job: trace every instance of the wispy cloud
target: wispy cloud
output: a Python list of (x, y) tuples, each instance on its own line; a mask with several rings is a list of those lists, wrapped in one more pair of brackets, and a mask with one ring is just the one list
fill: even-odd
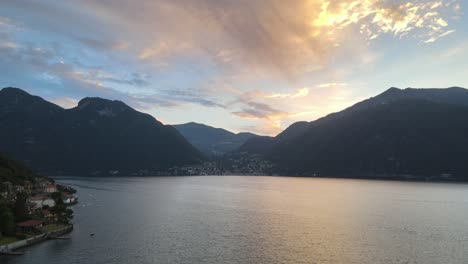
[[(102, 1), (98, 0), (61, 1), (3, 0), (0, 12), (0, 83), (37, 90), (65, 106), (72, 103), (61, 98), (79, 99), (84, 96), (98, 96), (122, 100), (140, 109), (181, 108), (189, 105), (222, 111), (233, 122), (240, 120), (271, 134), (298, 119), (309, 119), (349, 104), (348, 89), (360, 89), (351, 85), (355, 75), (363, 76), (401, 54), (392, 50), (391, 59), (385, 53), (392, 45), (385, 46), (387, 42), (402, 44), (412, 43), (427, 48), (436, 46), (445, 39), (461, 35), (463, 28), (454, 28), (462, 17), (460, 1), (417, 0), (413, 1), (369, 0), (302, 0), (294, 1), (272, 0), (257, 1), (245, 0), (232, 1), (218, 0), (136, 0), (131, 2), (124, 0)], [(197, 113), (187, 113), (187, 121)], [(460, 47), (455, 54), (465, 53)]]
[(105, 51), (108, 50), (123, 50), (127, 49), (129, 46), (128, 42), (103, 39), (83, 38), (78, 38), (78, 42), (79, 41), (88, 46), (94, 49)]
[(52, 99), (60, 105), (67, 107), (82, 97), (87, 96), (99, 96), (112, 99), (119, 99), (142, 109), (160, 107), (172, 107), (186, 103), (198, 104), (208, 107), (225, 107), (220, 103), (209, 99), (207, 95), (194, 93), (187, 90), (155, 89), (150, 89), (150, 93), (127, 92), (112, 88), (112, 84), (123, 85), (127, 85), (135, 87), (147, 87), (152, 85), (145, 76), (137, 73), (130, 74), (129, 78), (122, 77), (118, 77), (102, 69), (93, 67), (80, 67), (72, 63), (61, 60), (62, 57), (57, 50), (51, 49), (38, 48), (30, 45), (24, 46), (6, 42), (7, 43), (0, 43), (0, 69), (4, 68), (4, 72), (10, 72), (14, 74), (23, 75), (42, 81), (45, 85), (42, 92), (53, 93), (53, 90), (59, 88), (63, 94), (68, 94), (68, 96), (55, 98), (54, 95)]
[(253, 119), (279, 119), (283, 117), (288, 115), (288, 113), (282, 111), (274, 108), (269, 105), (264, 103), (254, 102), (246, 102), (246, 107), (241, 110), (243, 111), (236, 111), (232, 113), (242, 118)]
[(425, 43), (430, 43), (434, 42), (440, 38), (441, 38), (450, 34), (454, 33), (456, 31), (454, 30), (450, 30), (446, 31), (442, 33), (435, 36), (432, 36), (428, 39), (423, 42)]
[(433, 42), (442, 36), (447, 34), (445, 28), (450, 25), (444, 15), (451, 11), (450, 8), (457, 5), (456, 1), (426, 1), (402, 2), (376, 0), (356, 1), (340, 0), (342, 1), (322, 1), (321, 10), (320, 14), (314, 21), (314, 25), (329, 28), (333, 30), (340, 30), (354, 24), (359, 25), (361, 33), (367, 36), (370, 40), (375, 39), (382, 34), (388, 33), (400, 38), (409, 35), (410, 32), (416, 31), (415, 37), (420, 38), (426, 43)]
[(304, 97), (308, 95), (309, 93), (309, 89), (307, 88), (303, 88), (298, 90), (294, 93), (277, 93), (269, 94), (264, 97), (268, 98), (295, 98)]
[(316, 87), (321, 88), (337, 87), (338, 86), (348, 86), (348, 83), (331, 82), (329, 83), (325, 83), (317, 85)]
[[(136, 58), (161, 64), (161, 61), (172, 61), (181, 56), (203, 56), (229, 69), (235, 69), (247, 67), (284, 74), (288, 78), (294, 78), (314, 65), (328, 63), (330, 56), (339, 51), (339, 42), (343, 41), (341, 32), (354, 27), (361, 32), (363, 38), (374, 39), (383, 34), (389, 34), (400, 38), (414, 32), (413, 36), (429, 43), (448, 33), (450, 15), (459, 3), (455, 1), (430, 1), (400, 2), (376, 0), (346, 0), (330, 1), (326, 0), (290, 1), (273, 0), (267, 1), (229, 1), (207, 0), (194, 1), (186, 0), (175, 1), (163, 0), (152, 1), (146, 0), (133, 1), (131, 5), (125, 0), (116, 0), (110, 5), (105, 1), (91, 0), (56, 5), (34, 2), (34, 8), (28, 8), (28, 1), (19, 0), (5, 2), (7, 6), (19, 9), (34, 16), (49, 17), (40, 23), (47, 23), (48, 29), (65, 34), (65, 25), (52, 25), (46, 21), (64, 21), (64, 15), (73, 21), (81, 21), (73, 27), (78, 29), (75, 33), (67, 32), (69, 36), (90, 47), (108, 52), (123, 51), (134, 53)], [(81, 36), (85, 25), (89, 31), (87, 37)], [(87, 18), (83, 19), (83, 13), (89, 14)], [(73, 8), (83, 12), (72, 12)], [(109, 32), (119, 32), (119, 34), (109, 34)]]

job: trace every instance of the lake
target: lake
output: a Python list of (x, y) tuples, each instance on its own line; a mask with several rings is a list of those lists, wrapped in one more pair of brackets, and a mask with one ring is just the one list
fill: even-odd
[(103, 178), (58, 178), (59, 182), (69, 185), (77, 189), (80, 203), (75, 206), (75, 227), (70, 240), (52, 240), (24, 249), (25, 256), (1, 257), (0, 262), (9, 264), (120, 263), (348, 263), (468, 263), (468, 184), (458, 184), (334, 179), (243, 176), (198, 176), (192, 177)]

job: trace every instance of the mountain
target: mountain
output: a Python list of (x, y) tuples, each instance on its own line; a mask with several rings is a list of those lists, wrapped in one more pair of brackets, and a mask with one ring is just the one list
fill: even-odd
[(184, 124), (173, 125), (189, 142), (202, 152), (210, 156), (219, 156), (227, 152), (235, 150), (243, 144), (249, 139), (258, 137), (257, 135), (250, 133), (238, 133), (236, 134), (221, 128), (216, 128), (202, 124), (192, 122)]
[(0, 184), (8, 181), (14, 184), (21, 185), (27, 180), (32, 181), (37, 175), (31, 170), (19, 162), (12, 160), (4, 155), (0, 153)]
[(289, 175), (314, 175), (348, 177), (381, 178), (428, 178), (468, 180), (468, 90), (457, 87), (444, 89), (403, 89), (392, 88), (377, 96), (363, 101), (340, 112), (329, 115), (312, 122), (302, 122), (294, 124), (277, 136), (268, 140), (262, 139), (252, 139), (240, 147), (238, 151), (262, 154), (268, 160), (275, 164), (277, 172)]
[(203, 156), (173, 127), (164, 125), (150, 115), (139, 112), (120, 101), (115, 101), (99, 98), (84, 98), (79, 102), (77, 107), (70, 109), (64, 109), (37, 96), (33, 96), (18, 88), (5, 88), (0, 91), (0, 140), (0, 150), (23, 162), (38, 171), (51, 174), (74, 174), (79, 175), (100, 172), (105, 174), (111, 171), (123, 173), (132, 173), (144, 170), (154, 172), (168, 169), (173, 166), (196, 164), (203, 160)]

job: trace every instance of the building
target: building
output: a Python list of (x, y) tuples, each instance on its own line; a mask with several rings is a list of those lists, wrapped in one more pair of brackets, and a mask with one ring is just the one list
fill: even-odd
[(47, 206), (51, 207), (55, 206), (55, 201), (52, 199), (48, 197), (40, 196), (34, 196), (30, 198), (29, 201), (33, 210), (34, 209), (42, 208), (43, 206)]
[(49, 184), (45, 186), (44, 191), (44, 192), (48, 193), (52, 193), (57, 192), (57, 188), (55, 184)]
[(26, 193), (31, 194), (33, 190), (33, 184), (29, 181), (28, 180), (24, 181), (24, 184), (23, 184), (25, 192), (28, 192)]
[(43, 222), (40, 220), (26, 220), (28, 221), (21, 222), (16, 224), (16, 226), (19, 230), (20, 232), (29, 233), (36, 233), (40, 232), (39, 227), (40, 229), (43, 225)]
[(64, 194), (63, 197), (63, 202), (66, 204), (72, 204), (77, 202), (77, 199), (74, 195), (70, 194)]
[(50, 184), (50, 182), (42, 178), (36, 178), (36, 181), (34, 185), (34, 189), (37, 190), (44, 191), (46, 187), (46, 186)]
[(14, 188), (14, 189), (16, 193), (23, 192), (25, 191), (25, 188), (23, 186), (19, 185), (15, 185)]
[(57, 221), (57, 217), (56, 214), (52, 213), (49, 209), (45, 209), (43, 210), (42, 211), (42, 216), (46, 223), (52, 223), (56, 221)]

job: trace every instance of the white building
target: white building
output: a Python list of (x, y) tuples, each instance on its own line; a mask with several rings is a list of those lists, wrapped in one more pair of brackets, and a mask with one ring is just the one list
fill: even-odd
[(55, 184), (49, 184), (45, 186), (44, 191), (44, 192), (48, 193), (52, 193), (57, 192), (57, 188)]
[(52, 198), (40, 196), (33, 196), (29, 200), (32, 205), (33, 209), (41, 208), (46, 205), (50, 207), (51, 207), (55, 206), (55, 202)]
[(66, 204), (71, 204), (76, 202), (77, 198), (73, 195), (69, 194), (65, 194), (63, 198), (63, 202)]

